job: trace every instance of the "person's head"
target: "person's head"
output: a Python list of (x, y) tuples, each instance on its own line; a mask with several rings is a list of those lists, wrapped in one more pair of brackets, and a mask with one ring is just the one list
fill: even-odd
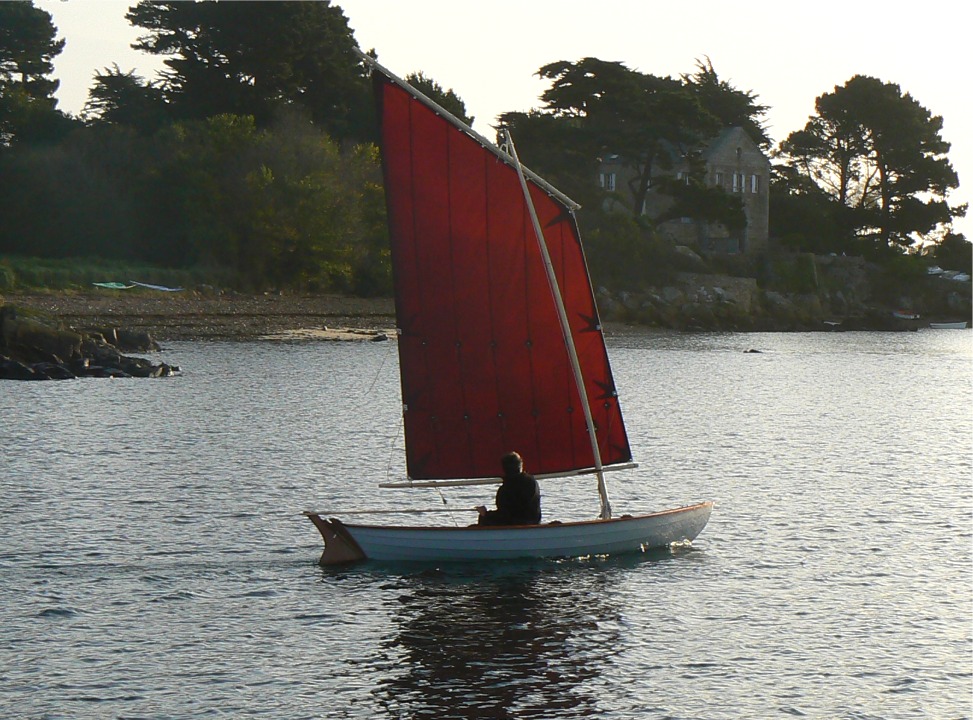
[(501, 461), (503, 470), (505, 475), (516, 475), (523, 471), (523, 458), (516, 452), (509, 452), (502, 457)]

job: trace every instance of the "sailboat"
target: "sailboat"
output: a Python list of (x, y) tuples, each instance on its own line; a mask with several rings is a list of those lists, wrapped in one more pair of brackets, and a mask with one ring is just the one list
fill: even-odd
[(497, 483), (501, 455), (518, 450), (537, 479), (574, 476), (597, 487), (601, 509), (597, 519), (514, 526), (431, 526), (356, 524), (319, 512), (305, 511), (324, 539), (323, 566), (358, 561), (478, 561), (534, 557), (572, 557), (639, 552), (694, 540), (708, 522), (712, 501), (641, 515), (613, 516), (605, 478), (607, 472), (634, 466), (575, 216), (579, 205), (521, 164), (508, 133), (500, 148), (368, 56), (360, 54), (370, 68), (380, 121), (380, 140), (391, 246), (408, 480), (380, 487), (435, 487)]

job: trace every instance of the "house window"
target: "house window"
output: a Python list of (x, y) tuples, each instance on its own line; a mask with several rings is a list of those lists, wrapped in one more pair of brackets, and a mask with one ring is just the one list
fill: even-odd
[(721, 172), (714, 172), (714, 184), (719, 187), (723, 187), (724, 181), (724, 174)]
[(690, 179), (689, 173), (681, 171), (677, 172), (677, 179), (687, 186), (689, 185)]
[(600, 183), (601, 187), (610, 192), (614, 192), (616, 188), (616, 173), (600, 173)]
[(751, 175), (750, 181), (750, 185), (751, 193), (755, 194), (759, 193), (760, 189), (760, 177), (757, 174)]

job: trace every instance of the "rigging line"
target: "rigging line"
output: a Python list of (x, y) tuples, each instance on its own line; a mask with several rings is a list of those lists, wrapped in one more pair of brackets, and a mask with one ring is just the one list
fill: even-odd
[(362, 398), (370, 396), (382, 374), (388, 359), (391, 354), (392, 342), (387, 343), (386, 352), (379, 367), (373, 376), (372, 381), (367, 390), (363, 393)]
[[(392, 476), (391, 468), (394, 450), (397, 443), (402, 434), (403, 428), (403, 419), (400, 412), (396, 433), (390, 440), (389, 446), (387, 450), (386, 477), (387, 482)], [(379, 379), (382, 375), (388, 361), (393, 351), (393, 342), (388, 342), (381, 364), (374, 374), (370, 386), (362, 395), (363, 399), (371, 395)]]
[(387, 455), (386, 478), (388, 482), (392, 475), (391, 470), (392, 460), (395, 447), (403, 433), (404, 427), (404, 418), (400, 413), (396, 434), (391, 440), (388, 448)]
[[(360, 398), (365, 399), (372, 395), (379, 380), (384, 374), (385, 369), (389, 359), (392, 355), (395, 343), (388, 341), (386, 344), (386, 351), (382, 357), (380, 365), (374, 373), (369, 386), (366, 390), (362, 392)], [(391, 469), (393, 452), (396, 444), (402, 433), (403, 420), (400, 412), (398, 426), (395, 435), (390, 440), (390, 445), (387, 452), (386, 475), (387, 480), (392, 477)]]
[(452, 520), (454, 524), (454, 526), (459, 527), (456, 518), (456, 509), (448, 506), (448, 502), (446, 497), (441, 488), (437, 487), (437, 491), (444, 506), (444, 511), (449, 512)]

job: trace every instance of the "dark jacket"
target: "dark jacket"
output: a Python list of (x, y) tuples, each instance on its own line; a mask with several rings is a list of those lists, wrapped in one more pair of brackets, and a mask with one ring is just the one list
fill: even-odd
[(522, 472), (517, 475), (505, 477), (496, 495), (496, 503), (497, 509), (486, 513), (479, 520), (479, 525), (508, 525), (537, 524), (541, 522), (540, 492), (539, 486), (534, 477)]

